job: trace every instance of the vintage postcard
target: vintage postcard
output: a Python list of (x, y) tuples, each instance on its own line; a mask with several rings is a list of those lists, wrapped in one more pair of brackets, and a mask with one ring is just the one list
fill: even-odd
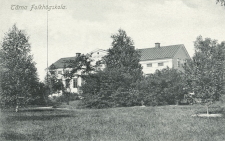
[(225, 112), (224, 106), (225, 94), (225, 76), (224, 72), (225, 66), (225, 46), (224, 42), (225, 24), (225, 0), (219, 0), (76, 0), (0, 0), (0, 7), (0, 95), (0, 140), (32, 140), (61, 141), (65, 140), (78, 141), (185, 141), (215, 140), (220, 141), (225, 140), (225, 126), (224, 122)]

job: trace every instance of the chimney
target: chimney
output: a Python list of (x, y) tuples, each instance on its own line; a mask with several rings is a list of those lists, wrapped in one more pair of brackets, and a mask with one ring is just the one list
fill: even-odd
[(160, 43), (155, 43), (155, 47), (158, 48), (160, 48)]
[(76, 53), (76, 57), (79, 57), (81, 54), (82, 53)]

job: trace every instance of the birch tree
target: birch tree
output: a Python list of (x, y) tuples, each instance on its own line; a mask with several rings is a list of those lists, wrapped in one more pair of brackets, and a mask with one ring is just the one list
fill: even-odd
[(192, 61), (189, 61), (185, 67), (184, 66), (187, 79), (190, 83), (189, 86), (193, 91), (197, 100), (198, 98), (200, 102), (205, 104), (207, 109), (207, 115), (208, 113), (208, 109), (209, 105), (216, 101), (218, 101), (220, 98), (224, 93), (224, 54), (225, 45), (224, 42), (223, 42), (219, 45), (216, 40), (213, 40), (209, 38), (203, 39), (202, 36), (199, 36), (194, 43), (195, 49), (195, 53), (192, 59)]
[(6, 33), (2, 43), (0, 53), (1, 51), (0, 61), (1, 59), (1, 67), (4, 68), (4, 72), (2, 72), (2, 78), (1, 85), (2, 91), (1, 96), (1, 100), (5, 105), (6, 106), (12, 106), (16, 108), (17, 112), (21, 104), (26, 104), (33, 98), (32, 95), (34, 93), (35, 89), (38, 84), (37, 70), (33, 61), (33, 58), (30, 52), (31, 47), (29, 43), (29, 38), (24, 31), (20, 30), (15, 26), (17, 25), (13, 25), (12, 29), (11, 29)]

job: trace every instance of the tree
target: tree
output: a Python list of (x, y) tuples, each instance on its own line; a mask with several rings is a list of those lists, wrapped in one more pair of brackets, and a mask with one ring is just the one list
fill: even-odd
[(57, 93), (55, 92), (59, 93), (59, 91), (62, 91), (63, 93), (64, 89), (62, 81), (58, 80), (57, 77), (58, 77), (55, 70), (56, 69), (54, 65), (52, 64), (48, 69), (49, 72), (45, 78), (45, 84), (48, 89), (49, 93), (50, 94)]
[(191, 62), (190, 60), (185, 67), (184, 67), (187, 78), (187, 85), (194, 93), (196, 98), (206, 105), (207, 111), (207, 115), (208, 113), (208, 109), (209, 105), (215, 101), (219, 100), (219, 99), (224, 92), (224, 55), (225, 43), (218, 44), (216, 40), (213, 40), (207, 37), (204, 41), (202, 37), (203, 36), (198, 36), (194, 44), (195, 48), (195, 53)]
[(17, 112), (20, 105), (29, 103), (27, 102), (31, 100), (32, 100), (32, 95), (35, 91), (35, 87), (37, 86), (38, 79), (37, 74), (37, 70), (33, 61), (33, 58), (31, 54), (30, 56), (30, 50), (29, 37), (22, 31), (17, 28), (16, 25), (13, 25), (12, 29), (10, 29), (8, 33), (6, 33), (1, 46), (1, 54), (0, 58), (2, 67), (6, 70), (2, 74), (2, 76), (1, 87), (3, 92), (1, 94), (1, 101), (3, 101), (6, 107), (7, 106), (15, 106)]
[(142, 80), (136, 84), (136, 89), (140, 91), (140, 96), (146, 105), (157, 105), (174, 104), (178, 104), (184, 97), (184, 74), (178, 70), (175, 69), (165, 68), (166, 69), (158, 70), (154, 73), (146, 77)]
[(37, 82), (37, 84), (35, 88), (34, 88), (35, 90), (33, 94), (32, 95), (32, 96), (34, 100), (30, 101), (29, 104), (34, 105), (45, 105), (49, 104), (47, 102), (47, 89), (46, 85), (42, 82)]
[(64, 62), (64, 66), (62, 76), (63, 74), (63, 80), (65, 80), (65, 84), (64, 86), (61, 80), (60, 82), (57, 78), (57, 75), (55, 74), (55, 70), (56, 68), (52, 64), (49, 68), (50, 75), (49, 76), (47, 81), (46, 79), (46, 83), (49, 87), (50, 91), (50, 93), (54, 93), (57, 91), (61, 90), (63, 94), (66, 97), (68, 106), (69, 104), (71, 91), (70, 88), (70, 83), (72, 79), (76, 76), (78, 77), (82, 77), (83, 74), (86, 74), (94, 70), (93, 66), (91, 64), (92, 60), (91, 58), (91, 54), (85, 54), (87, 55), (82, 54), (75, 57), (74, 58), (76, 59), (72, 59)]
[(124, 86), (125, 88), (129, 88), (131, 84), (136, 82), (136, 81), (141, 79), (143, 75), (142, 71), (142, 67), (140, 63), (140, 52), (136, 50), (135, 49), (134, 44), (131, 38), (128, 36), (127, 35), (125, 31), (121, 29), (118, 30), (119, 33), (112, 35), (111, 37), (113, 40), (111, 46), (112, 44), (112, 48), (108, 49), (108, 54), (104, 57), (106, 64), (106, 69), (110, 72), (118, 72), (122, 75), (124, 79), (123, 81), (124, 85), (121, 86)]
[(84, 82), (84, 83), (81, 88), (83, 92), (83, 95), (82, 95), (84, 98), (82, 100), (83, 105), (88, 108), (106, 108), (113, 107), (113, 101), (111, 96), (112, 92), (110, 87), (109, 89), (111, 79), (106, 71), (101, 71), (101, 70), (94, 73), (92, 73), (83, 76)]
[[(2, 83), (3, 73), (5, 69), (6, 68), (3, 68), (1, 57), (0, 58), (0, 85)], [(3, 104), (4, 106), (4, 102), (2, 100), (3, 91), (1, 85), (0, 86), (0, 106), (1, 108)], [(0, 51), (0, 56), (2, 56), (1, 52)]]
[(220, 6), (225, 6), (225, 0), (216, 0), (216, 3), (220, 3), (222, 5)]
[[(104, 108), (120, 106), (134, 106), (138, 100), (132, 100), (137, 97), (137, 92), (131, 89), (132, 87), (137, 81), (142, 79), (142, 68), (140, 63), (139, 65), (140, 57), (140, 53), (134, 48), (132, 39), (128, 36), (124, 30), (119, 29), (119, 33), (112, 35), (111, 38), (113, 39), (112, 43), (112, 47), (108, 50), (108, 54), (102, 58), (106, 64), (106, 68), (102, 71), (96, 72), (86, 77), (84, 77), (85, 83), (82, 87), (84, 93), (84, 97), (83, 102), (87, 107)], [(91, 78), (94, 78), (95, 81), (92, 81)]]
[[(88, 73), (93, 71), (94, 69), (92, 65), (91, 64), (92, 61), (91, 56), (93, 54), (85, 54), (87, 55), (81, 54), (83, 55), (77, 55), (75, 59), (74, 60), (70, 60), (64, 63), (68, 65), (65, 65), (64, 67), (64, 71), (63, 76), (66, 80), (65, 90), (66, 88), (67, 90), (66, 94), (65, 92), (67, 99), (67, 103), (69, 106), (70, 94), (71, 92), (70, 87), (70, 83), (74, 76), (77, 75), (77, 77), (82, 77), (83, 74), (88, 74)], [(69, 68), (69, 70), (66, 70), (66, 68)]]

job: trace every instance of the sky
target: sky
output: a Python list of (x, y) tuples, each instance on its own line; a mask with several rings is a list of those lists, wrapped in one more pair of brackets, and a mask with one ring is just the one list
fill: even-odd
[[(0, 0), (0, 17), (1, 21), (0, 32), (0, 43), (5, 35), (15, 23), (20, 30), (24, 30), (29, 37), (29, 42), (31, 45), (31, 50), (38, 72), (40, 80), (43, 81), (46, 74), (45, 70), (47, 67), (47, 28), (48, 30), (48, 62), (49, 66), (61, 58), (74, 56), (78, 52), (84, 54), (96, 49), (107, 49), (111, 47), (112, 40), (111, 35), (116, 34), (119, 29), (123, 29), (133, 39), (135, 47), (139, 49), (153, 47), (156, 42), (161, 43), (161, 46), (180, 44), (184, 44), (191, 57), (194, 53), (194, 42), (199, 35), (205, 38), (217, 39), (219, 43), (225, 40), (224, 34), (225, 32), (225, 8), (218, 4), (216, 4), (216, 0), (47, 0), (21, 0)], [(61, 7), (64, 9), (52, 9), (48, 11), (48, 29), (47, 26), (47, 9), (34, 9), (35, 6), (47, 6), (47, 2), (49, 6)]]

